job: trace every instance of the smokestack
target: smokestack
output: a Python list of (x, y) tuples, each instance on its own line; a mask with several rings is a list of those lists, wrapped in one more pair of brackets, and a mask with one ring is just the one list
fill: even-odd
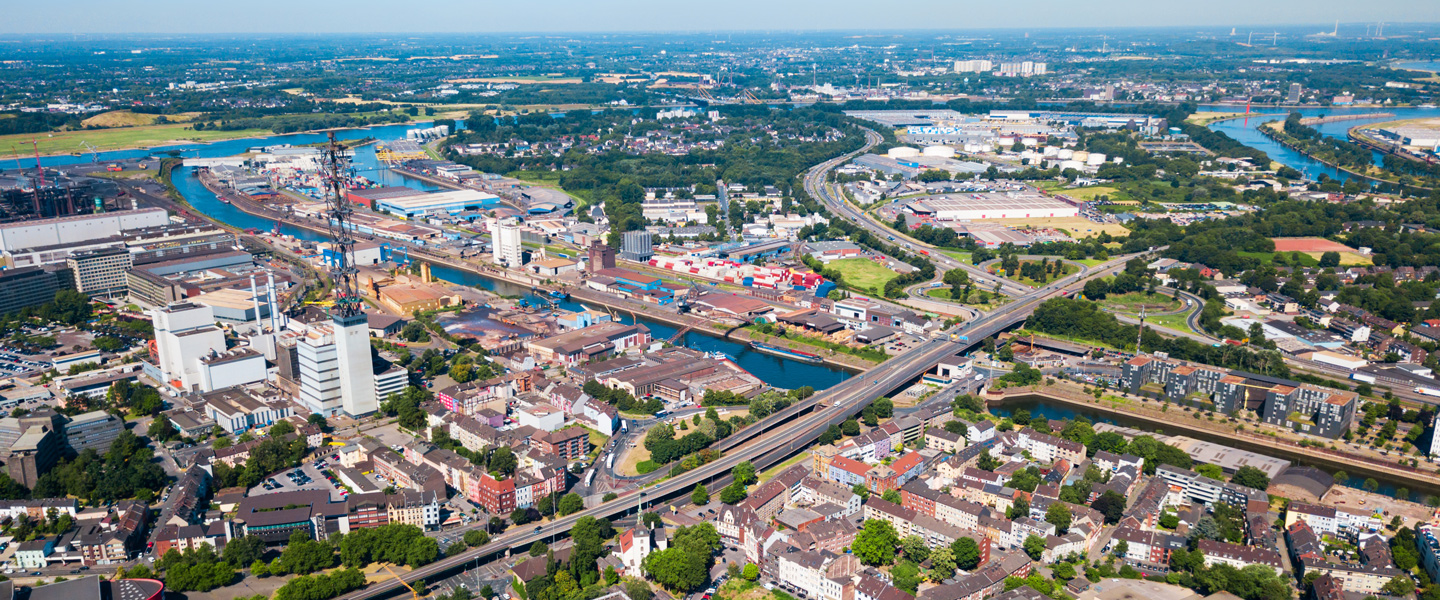
[(249, 275), (250, 289), (252, 296), (252, 306), (255, 312), (255, 317), (256, 335), (264, 335), (264, 329), (257, 292), (255, 277), (253, 273)]
[(278, 335), (280, 327), (278, 305), (276, 298), (276, 294), (273, 271), (267, 270), (267, 298), (270, 310), (270, 316), (272, 331)]

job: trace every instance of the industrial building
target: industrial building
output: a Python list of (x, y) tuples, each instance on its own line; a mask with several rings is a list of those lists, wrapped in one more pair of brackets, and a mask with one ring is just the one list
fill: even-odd
[(512, 220), (495, 223), (492, 233), (493, 243), (493, 258), (496, 263), (508, 267), (518, 267), (523, 266), (523, 250), (521, 233), (519, 225)]
[(167, 211), (160, 208), (115, 211), (106, 213), (79, 215), (0, 224), (0, 250), (10, 252), (30, 248), (79, 244), (115, 236), (127, 231), (164, 225), (170, 223)]
[(203, 384), (200, 360), (225, 350), (226, 346), (223, 332), (216, 326), (213, 310), (207, 305), (180, 301), (151, 311), (158, 357), (157, 379), (185, 392), (199, 390)]
[(628, 231), (623, 233), (622, 239), (621, 258), (632, 261), (641, 262), (648, 261), (653, 255), (653, 234), (647, 231)]
[(451, 190), (428, 193), (418, 192), (408, 196), (390, 196), (373, 199), (374, 210), (407, 218), (412, 218), (443, 214), (452, 215), (474, 210), (481, 210), (498, 206), (500, 202), (498, 196), (476, 190), (467, 189), (463, 190)]
[(1063, 200), (1042, 195), (1036, 192), (1026, 191), (1022, 192), (953, 194), (926, 197), (908, 203), (903, 210), (911, 214), (943, 221), (1069, 217), (1079, 216), (1079, 207)]

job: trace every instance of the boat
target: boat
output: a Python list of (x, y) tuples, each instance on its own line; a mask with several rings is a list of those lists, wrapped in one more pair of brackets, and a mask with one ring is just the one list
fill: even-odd
[(752, 341), (749, 345), (752, 349), (764, 353), (813, 364), (820, 364), (824, 361), (820, 355), (802, 351), (795, 350), (758, 342)]
[(728, 355), (722, 352), (718, 351), (714, 351), (710, 352), (705, 352), (704, 355), (707, 358), (718, 360), (725, 360), (729, 361), (734, 362), (732, 358)]
[(562, 290), (552, 290), (548, 292), (549, 297), (562, 300), (569, 300), (569, 293)]

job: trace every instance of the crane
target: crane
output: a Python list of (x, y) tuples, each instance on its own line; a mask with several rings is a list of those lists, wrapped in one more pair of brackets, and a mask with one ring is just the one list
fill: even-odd
[(383, 567), (403, 586), (412, 593), (412, 600), (418, 600), (421, 593), (409, 584), (405, 582), (405, 580), (396, 574), (390, 568), (388, 564)]
[(92, 163), (98, 163), (98, 151), (96, 147), (86, 141), (83, 141), (79, 144), (88, 151), (91, 155)]

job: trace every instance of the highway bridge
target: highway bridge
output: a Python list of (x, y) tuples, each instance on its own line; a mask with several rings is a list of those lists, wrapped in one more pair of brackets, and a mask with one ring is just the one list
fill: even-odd
[[(1022, 322), (1043, 300), (1076, 293), (1090, 277), (1109, 275), (1123, 268), (1128, 257), (1120, 257), (1082, 274), (1072, 275), (1040, 289), (981, 318), (956, 327), (937, 338), (930, 339), (864, 373), (822, 391), (725, 439), (715, 448), (729, 451), (720, 459), (640, 491), (639, 496), (629, 495), (547, 523), (499, 534), (489, 544), (432, 563), (403, 576), (407, 583), (436, 577), (508, 554), (512, 549), (526, 549), (537, 540), (549, 540), (567, 533), (577, 520), (585, 516), (612, 519), (635, 514), (642, 506), (688, 495), (698, 482), (714, 489), (729, 483), (731, 470), (740, 462), (750, 461), (760, 472), (811, 446), (828, 427), (840, 423), (863, 410), (869, 403), (917, 379), (942, 359), (971, 350), (982, 341)], [(380, 599), (405, 590), (398, 579), (387, 579), (341, 597), (347, 600)]]

